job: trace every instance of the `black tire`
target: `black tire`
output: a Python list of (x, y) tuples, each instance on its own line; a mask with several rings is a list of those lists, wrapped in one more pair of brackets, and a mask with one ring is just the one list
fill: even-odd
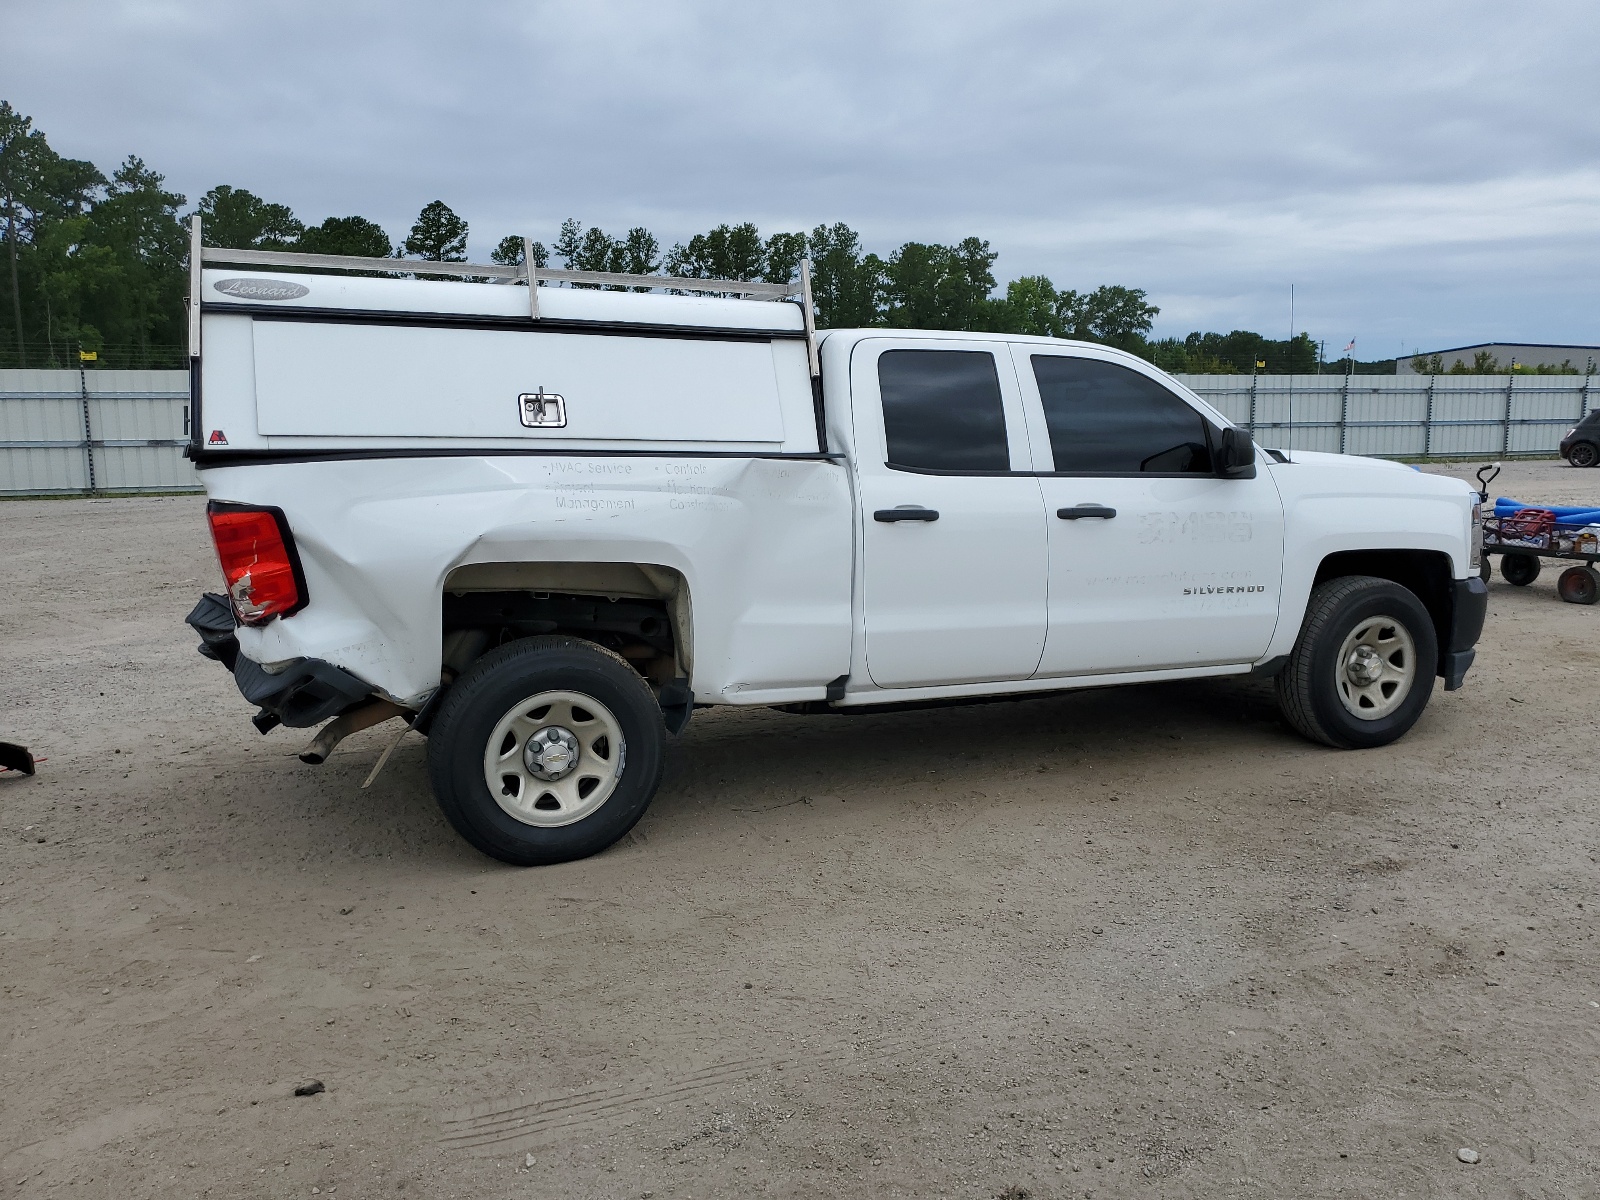
[(1600, 460), (1600, 449), (1595, 444), (1588, 442), (1576, 442), (1570, 448), (1567, 455), (1569, 463), (1573, 466), (1585, 468), (1595, 466)]
[(1492, 579), (1492, 561), (1489, 555), (1483, 554), (1481, 560), (1479, 570), (1479, 576), (1486, 585)]
[[(1338, 748), (1357, 749), (1386, 745), (1400, 738), (1416, 723), (1431, 696), (1437, 665), (1437, 641), (1433, 622), (1425, 607), (1411, 591), (1391, 581), (1372, 577), (1350, 576), (1329, 580), (1313, 590), (1299, 637), (1284, 669), (1275, 679), (1279, 707), (1289, 724), (1308, 739)], [(1344, 665), (1337, 661), (1346, 640), (1364, 624), (1380, 616), (1402, 627), (1413, 645), (1410, 682), (1391, 710), (1370, 720), (1353, 714), (1341, 697)]]
[(1540, 575), (1541, 565), (1538, 556), (1522, 553), (1506, 553), (1501, 556), (1500, 568), (1502, 576), (1507, 582), (1519, 587), (1531, 584)]
[(1590, 566), (1582, 565), (1567, 568), (1558, 578), (1558, 593), (1563, 601), (1574, 604), (1593, 605), (1600, 599), (1600, 573)]
[[(661, 711), (648, 685), (621, 657), (593, 643), (566, 636), (552, 635), (518, 639), (484, 655), (450, 688), (429, 735), (428, 760), (433, 792), (442, 812), (461, 836), (486, 855), (520, 867), (578, 860), (603, 850), (625, 835), (645, 812), (660, 782), (667, 738)], [(594, 811), (570, 824), (549, 827), (530, 824), (513, 816), (490, 792), (484, 761), (492, 733), (524, 701), (545, 692), (568, 692), (597, 701), (621, 727), (613, 789)]]

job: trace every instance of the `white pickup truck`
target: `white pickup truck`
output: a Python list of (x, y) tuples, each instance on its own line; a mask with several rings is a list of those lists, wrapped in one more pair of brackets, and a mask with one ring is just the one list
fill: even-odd
[[(190, 304), (193, 458), (200, 470), (227, 594), (206, 596), (190, 617), (205, 653), (230, 667), (261, 728), (323, 726), (302, 758), (319, 763), (349, 731), (397, 716), (427, 736), (432, 789), (452, 825), (479, 850), (513, 864), (551, 863), (599, 852), (637, 822), (659, 784), (666, 738), (683, 730), (696, 706), (759, 705), (814, 712), (1232, 675), (1273, 675), (1286, 721), (1308, 738), (1346, 749), (1389, 744), (1418, 721), (1437, 678), (1460, 687), (1486, 614), (1474, 496), (1465, 483), (1373, 459), (1266, 450), (1179, 384), (1140, 359), (1102, 346), (1023, 336), (882, 329), (814, 330), (807, 272), (791, 286), (579, 273), (203, 249), (195, 227)], [(396, 270), (474, 276), (466, 281), (381, 277)]]

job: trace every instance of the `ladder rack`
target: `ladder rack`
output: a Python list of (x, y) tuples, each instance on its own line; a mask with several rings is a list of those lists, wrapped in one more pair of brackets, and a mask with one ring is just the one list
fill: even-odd
[(538, 287), (554, 284), (722, 295), (767, 302), (799, 301), (802, 309), (812, 379), (820, 376), (809, 260), (801, 260), (798, 279), (789, 283), (778, 283), (576, 270), (539, 267), (531, 262), (531, 241), (523, 237), (524, 263), (516, 265), (491, 264), (320, 254), (292, 251), (233, 249), (204, 246), (200, 214), (191, 217), (191, 273), (189, 303), (189, 342), (191, 359), (200, 357), (201, 268), (210, 264), (231, 264), (240, 266), (287, 267), (327, 271), (371, 271), (474, 279), (529, 287), (529, 318), (539, 320)]

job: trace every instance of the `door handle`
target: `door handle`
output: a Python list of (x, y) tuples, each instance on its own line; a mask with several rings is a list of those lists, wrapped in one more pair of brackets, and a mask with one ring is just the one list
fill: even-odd
[(1117, 510), (1111, 507), (1090, 503), (1081, 503), (1075, 506), (1059, 508), (1056, 514), (1059, 519), (1074, 520), (1088, 517), (1108, 519), (1114, 518), (1117, 514)]
[(901, 506), (896, 508), (875, 510), (874, 521), (892, 523), (905, 521), (922, 522), (931, 522), (939, 519), (939, 512), (919, 506)]

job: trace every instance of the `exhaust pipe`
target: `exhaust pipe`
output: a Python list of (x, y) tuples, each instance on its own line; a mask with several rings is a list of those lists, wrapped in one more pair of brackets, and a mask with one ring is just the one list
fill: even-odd
[(341, 741), (352, 733), (368, 728), (397, 716), (404, 716), (410, 711), (388, 700), (378, 699), (342, 714), (324, 725), (299, 757), (303, 762), (314, 765), (321, 765)]

